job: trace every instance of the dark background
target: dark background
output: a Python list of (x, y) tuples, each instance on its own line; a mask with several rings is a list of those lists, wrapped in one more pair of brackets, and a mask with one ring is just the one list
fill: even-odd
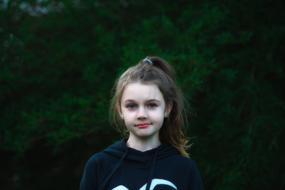
[(187, 131), (193, 145), (190, 151), (193, 159), (197, 161), (207, 190), (272, 189), (285, 190), (284, 144), (285, 110), (284, 76), (285, 14), (283, 1), (255, 0), (228, 0), (223, 1), (209, 0), (203, 1), (191, 0), (122, 0), (114, 1), (107, 0), (63, 1), (47, 0), (43, 1), (7, 0), (0, 3), (0, 190), (47, 190), (78, 189), (80, 178), (84, 163), (90, 155), (102, 149), (120, 138), (119, 134), (108, 124), (108, 109), (111, 96), (111, 89), (116, 78), (127, 67), (136, 63), (147, 55), (158, 55), (169, 61), (177, 71), (179, 85), (183, 90), (189, 103), (187, 114), (189, 121)]

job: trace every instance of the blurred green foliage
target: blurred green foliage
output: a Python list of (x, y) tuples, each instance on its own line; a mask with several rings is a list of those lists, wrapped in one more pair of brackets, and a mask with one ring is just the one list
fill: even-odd
[[(89, 133), (100, 136), (102, 131), (109, 133), (113, 130), (108, 122), (108, 110), (112, 86), (117, 76), (129, 66), (135, 64), (147, 55), (158, 55), (169, 61), (176, 69), (179, 83), (185, 94), (186, 99), (190, 102), (189, 117), (189, 134), (194, 144), (191, 155), (199, 164), (205, 183), (206, 189), (232, 190), (245, 189), (284, 189), (285, 172), (283, 147), (284, 147), (285, 106), (284, 97), (284, 53), (285, 33), (284, 12), (282, 8), (282, 1), (187, 1), (183, 0), (175, 1), (135, 1), (131, 0), (113, 1), (66, 1), (9, 1), (5, 7), (3, 0), (0, 12), (0, 143), (0, 149), (13, 151), (17, 154), (24, 154), (32, 145), (43, 140), (56, 149), (75, 139), (83, 139)], [(36, 6), (47, 8), (47, 12), (37, 11)]]

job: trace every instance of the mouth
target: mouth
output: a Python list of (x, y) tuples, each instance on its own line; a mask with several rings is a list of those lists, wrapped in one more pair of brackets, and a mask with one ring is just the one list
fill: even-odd
[(148, 123), (142, 123), (140, 124), (136, 124), (135, 127), (142, 129), (147, 128), (152, 124)]

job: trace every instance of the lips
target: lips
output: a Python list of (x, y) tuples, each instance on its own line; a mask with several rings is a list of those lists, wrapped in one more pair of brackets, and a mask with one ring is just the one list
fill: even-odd
[(135, 125), (136, 127), (142, 129), (147, 128), (151, 125), (148, 123), (140, 123), (142, 124), (137, 124)]

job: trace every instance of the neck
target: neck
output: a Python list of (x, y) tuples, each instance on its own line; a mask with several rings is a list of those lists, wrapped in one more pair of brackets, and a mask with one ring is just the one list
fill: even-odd
[(158, 146), (162, 143), (158, 140), (160, 139), (138, 139), (131, 136), (130, 136), (127, 141), (127, 146), (129, 147), (143, 152), (146, 151), (159, 147)]

